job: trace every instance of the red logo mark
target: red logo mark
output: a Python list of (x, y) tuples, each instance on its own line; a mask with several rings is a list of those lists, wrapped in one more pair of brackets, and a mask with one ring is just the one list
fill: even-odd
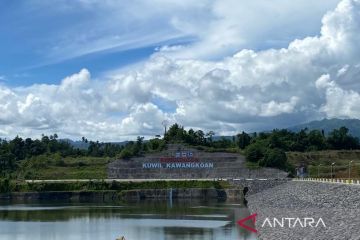
[(253, 214), (245, 218), (238, 221), (237, 220), (237, 224), (246, 229), (255, 233), (257, 233), (257, 230), (249, 226), (245, 225), (245, 222), (249, 221), (250, 219), (254, 225), (255, 225), (257, 213), (256, 213), (254, 214)]

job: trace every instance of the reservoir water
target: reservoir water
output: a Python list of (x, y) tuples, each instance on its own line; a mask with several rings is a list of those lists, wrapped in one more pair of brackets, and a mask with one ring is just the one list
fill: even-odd
[(52, 202), (12, 203), (0, 202), (0, 240), (7, 240), (114, 240), (122, 236), (127, 240), (198, 240), (240, 240), (245, 239), (249, 240), (256, 239), (256, 235), (238, 226), (236, 221), (250, 215), (247, 208), (240, 204), (224, 202), (203, 202), (188, 200), (190, 201), (176, 201), (171, 203), (164, 201), (145, 201), (122, 204)]

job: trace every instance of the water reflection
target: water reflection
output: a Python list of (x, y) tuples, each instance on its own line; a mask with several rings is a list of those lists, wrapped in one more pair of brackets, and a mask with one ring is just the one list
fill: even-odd
[(55, 202), (19, 203), (0, 203), (0, 239), (4, 240), (11, 239), (23, 240), (28, 239), (53, 240), (62, 239), (73, 240), (96, 239), (103, 240), (115, 239), (123, 234), (127, 240), (154, 239), (158, 240), (167, 239), (190, 239), (194, 240), (207, 239), (219, 240), (236, 239), (256, 239), (255, 235), (238, 227), (236, 221), (250, 214), (244, 206), (234, 203), (187, 201), (173, 201), (171, 207), (168, 202), (156, 201), (140, 201), (142, 202), (120, 204)]

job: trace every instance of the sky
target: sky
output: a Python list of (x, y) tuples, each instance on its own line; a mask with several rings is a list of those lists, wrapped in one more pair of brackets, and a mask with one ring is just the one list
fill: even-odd
[(212, 130), (218, 135), (229, 135), (244, 131), (257, 131), (287, 127), (313, 120), (325, 118), (360, 118), (360, 0), (316, 0), (312, 1), (258, 0), (185, 0), (181, 1), (159, 0), (146, 1), (142, 0), (127, 1), (109, 0), (21, 0), (17, 1), (3, 0), (0, 4), (0, 138), (11, 138), (17, 135), (25, 137), (39, 137), (43, 134), (57, 133), (61, 138), (79, 139), (83, 136), (93, 140), (108, 141), (121, 141), (143, 136), (147, 138), (163, 132), (162, 122), (178, 123), (188, 128)]

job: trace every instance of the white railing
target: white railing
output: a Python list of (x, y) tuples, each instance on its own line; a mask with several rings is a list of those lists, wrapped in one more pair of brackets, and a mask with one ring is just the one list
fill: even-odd
[(330, 183), (347, 184), (353, 184), (360, 185), (360, 180), (350, 179), (346, 179), (328, 178), (296, 178), (292, 180), (295, 181), (306, 181), (317, 182)]

